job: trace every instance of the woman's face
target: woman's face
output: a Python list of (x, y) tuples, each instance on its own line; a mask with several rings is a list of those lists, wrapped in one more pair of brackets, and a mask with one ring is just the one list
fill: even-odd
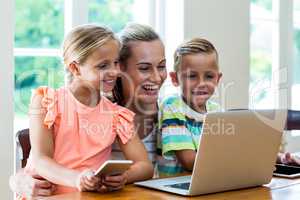
[(166, 61), (165, 57), (164, 46), (160, 40), (155, 40), (153, 41), (138, 41), (130, 42), (131, 56), (127, 60), (126, 64), (120, 64), (121, 71), (123, 75), (122, 76), (123, 95), (127, 104), (131, 104), (133, 102), (136, 106), (136, 103), (140, 104), (141, 106), (147, 104), (156, 104), (160, 88), (167, 76), (166, 65)]

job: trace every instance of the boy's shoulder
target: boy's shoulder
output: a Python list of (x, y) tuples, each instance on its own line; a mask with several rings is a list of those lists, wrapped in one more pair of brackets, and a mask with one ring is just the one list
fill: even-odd
[(208, 112), (217, 112), (222, 110), (220, 104), (212, 100), (208, 100), (206, 104), (207, 113)]
[(172, 94), (174, 95), (170, 95), (163, 98), (160, 103), (160, 106), (164, 107), (169, 106), (180, 106), (182, 100), (180, 96), (176, 94)]

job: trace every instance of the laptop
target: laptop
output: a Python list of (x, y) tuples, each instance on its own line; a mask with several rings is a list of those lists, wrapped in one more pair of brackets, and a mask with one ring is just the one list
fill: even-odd
[(159, 190), (187, 196), (199, 195), (259, 186), (269, 183), (271, 180), (278, 151), (280, 147), (282, 135), (287, 115), (285, 110), (239, 110), (235, 111), (208, 113), (204, 121), (198, 149), (196, 156), (192, 175), (160, 179), (154, 179), (135, 183), (135, 185)]

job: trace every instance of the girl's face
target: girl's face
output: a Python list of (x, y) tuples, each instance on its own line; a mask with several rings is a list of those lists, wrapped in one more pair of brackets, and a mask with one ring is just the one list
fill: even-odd
[(160, 40), (156, 40), (152, 41), (138, 41), (130, 42), (131, 56), (127, 60), (126, 65), (121, 63), (121, 70), (123, 73), (122, 77), (123, 93), (124, 97), (126, 101), (134, 101), (134, 103), (145, 104), (156, 104), (160, 88), (167, 76), (166, 65), (166, 61), (165, 57), (164, 46)]
[(118, 59), (119, 55), (119, 43), (115, 40), (110, 40), (100, 47), (95, 50), (86, 60), (83, 64), (79, 66), (80, 79), (94, 89), (96, 89), (105, 92), (110, 92), (114, 88), (116, 80), (120, 72)]

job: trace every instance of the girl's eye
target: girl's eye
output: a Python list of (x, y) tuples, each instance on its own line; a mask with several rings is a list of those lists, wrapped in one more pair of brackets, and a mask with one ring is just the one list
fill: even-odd
[(106, 68), (108, 65), (109, 64), (101, 64), (97, 66), (97, 68), (102, 69)]

